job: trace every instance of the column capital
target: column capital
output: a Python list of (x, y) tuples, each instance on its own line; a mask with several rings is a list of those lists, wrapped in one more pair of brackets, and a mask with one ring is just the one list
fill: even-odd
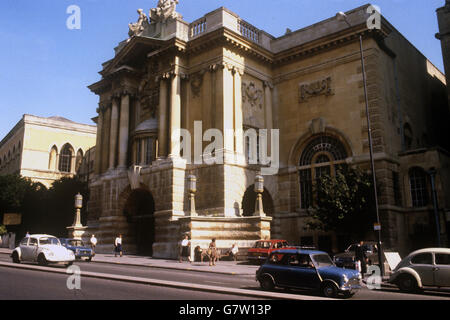
[(274, 87), (274, 86), (273, 82), (269, 81), (264, 81), (263, 84), (264, 88), (266, 88), (273, 89)]

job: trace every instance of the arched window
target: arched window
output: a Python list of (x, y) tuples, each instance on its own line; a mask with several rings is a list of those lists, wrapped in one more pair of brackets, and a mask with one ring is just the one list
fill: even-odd
[(70, 173), (72, 168), (72, 166), (73, 148), (69, 145), (71, 144), (65, 144), (62, 149), (59, 158), (59, 168), (58, 166), (59, 171), (64, 172)]
[(83, 158), (83, 152), (80, 148), (77, 153), (75, 165), (75, 170), (77, 173), (80, 168), (82, 164)]
[(57, 147), (55, 146), (53, 146), (50, 152), (49, 157), (49, 164), (48, 169), (52, 171), (56, 171), (57, 165), (57, 152), (58, 154)]
[(299, 163), (300, 196), (302, 209), (307, 209), (313, 205), (313, 185), (322, 175), (332, 175), (343, 166), (345, 166), (345, 160), (347, 157), (347, 153), (345, 148), (339, 140), (331, 136), (325, 135), (321, 135), (312, 139), (307, 145), (301, 155)]
[(427, 175), (423, 168), (415, 167), (411, 169), (410, 168), (409, 173), (410, 188), (412, 203), (412, 207), (422, 207), (428, 205), (429, 198), (428, 194), (427, 183)]

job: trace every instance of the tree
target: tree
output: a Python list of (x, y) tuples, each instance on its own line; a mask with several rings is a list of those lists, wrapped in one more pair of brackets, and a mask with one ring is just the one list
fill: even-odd
[(48, 213), (48, 226), (53, 235), (58, 236), (66, 236), (67, 232), (66, 227), (71, 226), (74, 221), (75, 210), (74, 205), (74, 196), (79, 193), (83, 196), (83, 207), (81, 211), (82, 224), (86, 224), (87, 207), (87, 203), (89, 196), (88, 184), (77, 177), (71, 178), (63, 177), (62, 179), (56, 180), (48, 191), (49, 212)]
[(7, 233), (7, 230), (5, 226), (0, 224), (0, 236), (1, 236)]
[(314, 208), (308, 210), (308, 214), (312, 219), (307, 223), (309, 228), (317, 230), (329, 231), (333, 231), (338, 235), (343, 235), (354, 239), (352, 240), (362, 239), (367, 232), (371, 230), (375, 215), (373, 185), (371, 175), (364, 173), (360, 168), (344, 168), (337, 171), (334, 176), (324, 175), (318, 179), (315, 188), (315, 192), (317, 196)]

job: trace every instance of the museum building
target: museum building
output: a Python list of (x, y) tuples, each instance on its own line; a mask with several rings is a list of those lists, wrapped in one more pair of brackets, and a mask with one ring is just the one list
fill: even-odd
[[(176, 10), (177, 1), (161, 1), (147, 14), (140, 8), (138, 22), (129, 24), (129, 37), (116, 47), (114, 57), (102, 64), (101, 79), (88, 88), (99, 97), (95, 162), (95, 173), (91, 180), (88, 220), (89, 234), (94, 233), (99, 240), (98, 250), (110, 253), (115, 236), (123, 234), (125, 251), (150, 254), (159, 258), (175, 258), (178, 254), (178, 244), (183, 234), (189, 234), (193, 247), (206, 248), (213, 237), (219, 248), (230, 248), (234, 242), (241, 248), (251, 247), (257, 239), (281, 238), (298, 245), (313, 245), (328, 252), (340, 250), (350, 244), (340, 235), (310, 230), (306, 227), (308, 209), (314, 201), (313, 185), (321, 175), (334, 173), (342, 164), (370, 169), (368, 132), (359, 36), (363, 38), (363, 53), (367, 78), (367, 94), (372, 132), (383, 246), (404, 253), (416, 247), (435, 243), (435, 226), (433, 194), (436, 194), (441, 238), (447, 241), (450, 201), (448, 122), (449, 116), (445, 76), (382, 16), (376, 28), (368, 23), (373, 14), (370, 4), (346, 12), (347, 22), (333, 17), (277, 38), (250, 24), (228, 9), (222, 7), (189, 24)], [(276, 173), (260, 176), (266, 166), (249, 163), (249, 150), (257, 149), (245, 132), (252, 129), (279, 129), (278, 140), (268, 139), (267, 150), (273, 165), (277, 165)], [(193, 159), (214, 140), (204, 133), (209, 129), (235, 133), (223, 136), (223, 147), (210, 153), (223, 155), (223, 162), (208, 163), (205, 154), (195, 161), (190, 161), (188, 152), (180, 144), (191, 147)], [(186, 129), (193, 138), (188, 140), (179, 129)], [(367, 239), (376, 239), (371, 229), (367, 230)], [(194, 137), (199, 130), (203, 139), (198, 143)], [(431, 181), (430, 168), (436, 172)]]

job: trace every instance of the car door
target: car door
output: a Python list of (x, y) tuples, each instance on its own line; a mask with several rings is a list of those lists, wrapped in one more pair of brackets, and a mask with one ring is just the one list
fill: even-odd
[(289, 260), (290, 277), (291, 285), (298, 288), (315, 288), (320, 281), (317, 272), (308, 254), (297, 254), (294, 259)]
[(420, 253), (411, 258), (411, 268), (415, 270), (419, 275), (423, 286), (434, 286), (434, 269), (432, 253), (427, 252), (425, 253)]
[(450, 287), (450, 254), (442, 253), (435, 253), (434, 279), (434, 285), (440, 287)]
[(28, 237), (24, 238), (20, 243), (21, 260), (27, 261), (27, 253), (29, 250), (28, 243), (30, 238)]

